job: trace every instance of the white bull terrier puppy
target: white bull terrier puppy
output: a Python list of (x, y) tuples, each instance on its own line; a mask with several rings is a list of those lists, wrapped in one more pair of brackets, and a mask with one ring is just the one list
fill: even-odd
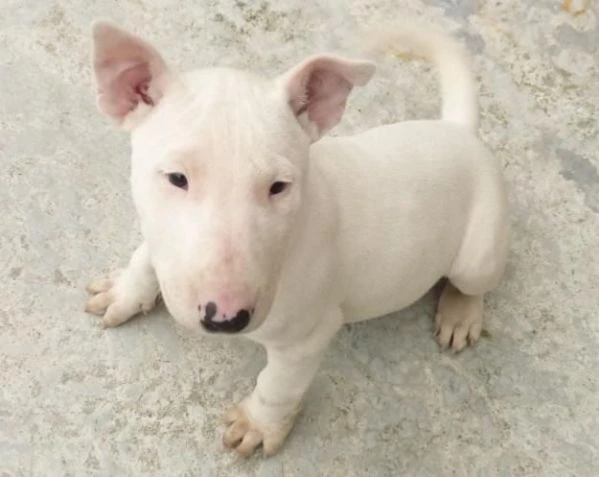
[(439, 33), (415, 28), (389, 33), (379, 43), (398, 42), (437, 64), (439, 70), (443, 100), (442, 119), (404, 122), (382, 126), (350, 137), (322, 138), (340, 120), (352, 87), (365, 85), (374, 73), (373, 64), (329, 55), (313, 56), (274, 79), (235, 69), (210, 68), (177, 75), (151, 45), (107, 22), (94, 23), (94, 66), (99, 109), (132, 133), (132, 192), (144, 239), (126, 268), (116, 275), (91, 283), (87, 311), (103, 316), (104, 327), (119, 326), (139, 312), (152, 310), (159, 292), (173, 318), (189, 329), (241, 335), (265, 345), (268, 360), (251, 395), (227, 413), (223, 443), (245, 457), (261, 444), (266, 455), (275, 454), (291, 429), (303, 397), (333, 336), (343, 324), (373, 318), (408, 306), (423, 296), (440, 278), (447, 277), (436, 317), (436, 336), (440, 345), (458, 351), (476, 340), (482, 331), (483, 295), (494, 288), (502, 276), (508, 249), (508, 212), (501, 167), (478, 138), (476, 89), (465, 53), (454, 40)]

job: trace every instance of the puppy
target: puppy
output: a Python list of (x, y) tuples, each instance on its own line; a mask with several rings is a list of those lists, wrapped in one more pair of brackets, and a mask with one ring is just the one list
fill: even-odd
[(105, 21), (93, 25), (93, 61), (99, 110), (131, 132), (132, 156), (131, 185), (144, 239), (126, 268), (110, 277), (91, 283), (87, 311), (101, 315), (104, 327), (119, 326), (141, 311), (152, 310), (159, 292), (173, 318), (189, 329), (248, 337), (265, 346), (268, 360), (251, 395), (228, 412), (223, 443), (245, 457), (261, 444), (266, 455), (275, 454), (291, 429), (303, 397), (333, 336), (343, 324), (373, 318), (406, 307), (420, 298), (442, 277), (448, 278), (436, 315), (436, 334), (439, 345), (459, 351), (481, 334), (484, 295), (498, 285), (508, 254), (508, 212), (501, 167), (476, 135), (478, 114), (475, 86), (464, 51), (454, 40), (442, 34), (417, 28), (385, 32), (374, 41), (377, 49), (400, 43), (438, 66), (443, 102), (441, 119), (412, 121), (386, 125), (349, 137), (324, 137), (340, 121), (352, 88), (367, 84), (375, 70), (372, 63), (329, 55), (314, 55), (277, 77), (269, 78), (238, 69), (210, 68), (178, 74), (149, 43)]

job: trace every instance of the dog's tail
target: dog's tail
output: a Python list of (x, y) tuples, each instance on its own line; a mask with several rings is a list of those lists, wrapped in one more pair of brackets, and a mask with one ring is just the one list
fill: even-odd
[(477, 88), (471, 71), (469, 55), (459, 42), (452, 37), (429, 28), (409, 26), (390, 29), (383, 29), (379, 27), (368, 34), (365, 45), (369, 53), (381, 53), (390, 52), (402, 58), (413, 59), (422, 58), (435, 64), (440, 77), (440, 87), (442, 95), (442, 119), (461, 124), (474, 131), (478, 126), (478, 113)]

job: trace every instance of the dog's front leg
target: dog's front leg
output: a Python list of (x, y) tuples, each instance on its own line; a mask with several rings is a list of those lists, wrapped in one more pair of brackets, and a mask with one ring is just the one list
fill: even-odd
[(301, 401), (319, 366), (322, 358), (332, 338), (341, 326), (343, 321), (340, 309), (326, 314), (310, 332), (303, 339), (288, 343), (281, 342), (266, 345), (268, 362), (258, 377), (256, 386), (252, 394), (225, 415), (225, 419), (228, 426), (223, 437), (223, 442), (226, 447), (233, 448), (242, 456), (250, 455), (258, 445), (263, 444), (264, 455), (271, 456), (278, 451), (293, 426), (294, 420), (300, 409)]
[(125, 269), (114, 272), (110, 277), (103, 278), (93, 281), (88, 287), (88, 291), (93, 295), (87, 300), (85, 311), (102, 316), (102, 323), (103, 327), (115, 327), (121, 325), (140, 312), (148, 312), (154, 307), (159, 291), (159, 285), (150, 261), (149, 252), (145, 241), (135, 251), (128, 265)]

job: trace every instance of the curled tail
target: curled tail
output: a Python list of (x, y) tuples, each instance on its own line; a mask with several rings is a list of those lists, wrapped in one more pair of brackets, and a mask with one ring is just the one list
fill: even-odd
[(379, 28), (368, 34), (367, 51), (374, 53), (390, 52), (407, 59), (422, 58), (435, 64), (438, 70), (442, 100), (442, 119), (463, 125), (474, 131), (478, 126), (478, 112), (477, 89), (470, 66), (470, 59), (468, 53), (457, 40), (450, 36), (425, 27), (410, 26), (388, 29)]

